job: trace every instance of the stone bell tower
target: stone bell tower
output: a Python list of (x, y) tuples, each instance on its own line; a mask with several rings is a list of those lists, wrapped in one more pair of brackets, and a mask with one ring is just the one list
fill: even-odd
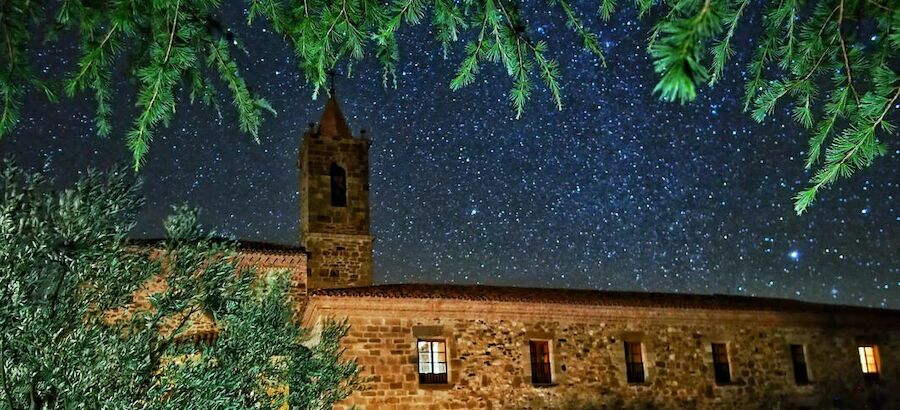
[(301, 210), (301, 244), (309, 252), (308, 271), (308, 285), (309, 289), (365, 286), (372, 285), (372, 237), (370, 231), (368, 151), (370, 143), (362, 132), (358, 138), (354, 137), (341, 111), (333, 87), (318, 125), (312, 124), (304, 135), (299, 154)]

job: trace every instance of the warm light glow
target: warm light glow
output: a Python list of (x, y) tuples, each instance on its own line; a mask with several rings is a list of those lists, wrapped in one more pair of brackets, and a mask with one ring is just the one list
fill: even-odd
[(446, 346), (443, 341), (425, 340), (418, 340), (419, 362), (419, 373), (434, 374), (438, 374), (447, 373), (446, 354)]
[(858, 347), (860, 362), (863, 373), (868, 374), (875, 374), (879, 373), (876, 357), (876, 351), (874, 346), (860, 346)]

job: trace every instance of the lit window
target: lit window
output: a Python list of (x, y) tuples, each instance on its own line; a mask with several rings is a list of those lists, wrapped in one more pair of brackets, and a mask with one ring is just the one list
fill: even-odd
[(796, 385), (805, 385), (809, 384), (809, 377), (804, 348), (804, 345), (790, 345), (791, 356), (793, 364), (793, 366)]
[(877, 352), (877, 346), (873, 345), (858, 346), (858, 348), (860, 363), (862, 371), (865, 377), (869, 379), (877, 379), (879, 375), (879, 370)]
[(727, 347), (726, 343), (713, 343), (712, 346), (715, 380), (717, 384), (726, 384), (731, 383), (731, 375)]
[(442, 340), (423, 340), (419, 339), (417, 344), (419, 381), (422, 384), (438, 384), (447, 383), (448, 379), (447, 374), (446, 343)]
[(626, 363), (627, 381), (630, 383), (644, 383), (645, 380), (642, 345), (640, 342), (625, 342), (625, 355)]
[(550, 357), (549, 342), (533, 340), (529, 342), (530, 350), (532, 377), (532, 384), (550, 384), (552, 380)]

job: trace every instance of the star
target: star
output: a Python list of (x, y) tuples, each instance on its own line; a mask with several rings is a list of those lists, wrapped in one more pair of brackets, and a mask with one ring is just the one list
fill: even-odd
[[(474, 83), (455, 92), (449, 88), (463, 44), (445, 59), (429, 23), (403, 27), (397, 87), (384, 87), (381, 67), (370, 59), (354, 64), (352, 75), (334, 79), (342, 109), (354, 131), (366, 128), (370, 140), (369, 173), (375, 276), (380, 283), (415, 282), (542, 286), (667, 292), (748, 294), (835, 303), (900, 308), (896, 279), (900, 272), (900, 207), (896, 170), (900, 165), (900, 149), (879, 158), (852, 180), (842, 180), (822, 193), (811, 210), (799, 218), (792, 211), (791, 197), (809, 181), (802, 162), (810, 133), (792, 119), (789, 104), (782, 104), (761, 124), (744, 112), (744, 77), (762, 25), (741, 25), (746, 34), (733, 38), (735, 52), (716, 87), (699, 86), (697, 101), (684, 104), (661, 102), (653, 90), (659, 78), (646, 51), (646, 35), (652, 23), (624, 13), (585, 23), (599, 35), (609, 66), (587, 53), (553, 14), (529, 12), (526, 18), (560, 63), (563, 110), (558, 110), (547, 90), (536, 80), (525, 112), (519, 120), (507, 101), (512, 82), (503, 67), (484, 63)], [(313, 99), (291, 48), (262, 24), (250, 28), (238, 23), (231, 27), (243, 46), (239, 67), (248, 87), (267, 99), (279, 113), (266, 118), (257, 142), (240, 131), (227, 89), (220, 89), (220, 111), (178, 95), (177, 117), (157, 130), (141, 175), (147, 205), (138, 217), (134, 237), (162, 237), (162, 221), (174, 204), (187, 203), (201, 208), (200, 219), (207, 229), (245, 239), (297, 245), (299, 237), (299, 177), (296, 164), (300, 138), (310, 123), (319, 119), (325, 98)], [(45, 169), (59, 187), (67, 187), (89, 167), (105, 169), (131, 158), (123, 143), (135, 89), (118, 78), (112, 106), (119, 125), (106, 140), (94, 136), (94, 101), (86, 95), (52, 104), (36, 93), (28, 95), (15, 132), (0, 139), (0, 151), (33, 170)], [(76, 47), (34, 53), (34, 64), (51, 79), (78, 59)], [(223, 21), (244, 21), (243, 7), (223, 6)]]

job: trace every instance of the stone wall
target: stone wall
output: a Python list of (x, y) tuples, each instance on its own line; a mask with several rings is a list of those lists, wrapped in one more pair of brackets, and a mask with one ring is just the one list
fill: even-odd
[[(300, 321), (307, 299), (307, 256), (304, 249), (274, 245), (270, 249), (240, 245), (237, 257), (238, 271), (244, 271), (253, 266), (257, 275), (262, 275), (272, 271), (286, 271), (289, 276), (290, 286), (288, 297), (294, 311), (295, 320)], [(149, 298), (152, 294), (164, 292), (168, 286), (165, 273), (149, 278), (139, 289), (133, 293), (130, 303), (122, 307), (104, 312), (104, 318), (109, 323), (127, 319), (136, 312), (153, 310)], [(194, 312), (188, 322), (189, 328), (181, 334), (180, 339), (207, 339), (214, 338), (219, 329), (209, 312)], [(184, 317), (176, 315), (164, 319), (161, 323), (159, 329), (162, 334), (168, 335)], [(160, 257), (156, 252), (151, 252), (150, 258)]]
[[(308, 232), (356, 235), (370, 235), (369, 219), (368, 140), (351, 138), (331, 138), (308, 133), (304, 137), (299, 160), (301, 171), (301, 230), (303, 234)], [(331, 206), (331, 185), (330, 170), (333, 163), (345, 169), (347, 202), (346, 206), (338, 207)]]
[(362, 286), (372, 285), (372, 238), (367, 236), (331, 234), (308, 234), (305, 244), (312, 256), (309, 261), (309, 289)]
[[(890, 398), (886, 392), (900, 392), (900, 328), (896, 312), (880, 327), (877, 319), (848, 317), (770, 312), (581, 306), (558, 304), (437, 299), (410, 299), (318, 296), (312, 295), (303, 321), (308, 327), (324, 317), (347, 317), (351, 328), (344, 342), (347, 357), (357, 358), (367, 382), (365, 390), (356, 393), (338, 408), (358, 407), (364, 409), (475, 408), (487, 409), (522, 408), (673, 408), (865, 408), (885, 399), (884, 408), (900, 408), (897, 397)], [(448, 385), (419, 385), (417, 371), (416, 339), (438, 335), (448, 343), (449, 381)], [(531, 385), (528, 339), (550, 339), (554, 383), (548, 387)], [(630, 385), (626, 380), (624, 340), (643, 342), (647, 383)], [(864, 383), (856, 348), (861, 340), (878, 344), (882, 366), (879, 384)], [(733, 383), (719, 386), (713, 378), (711, 342), (728, 343)], [(801, 387), (795, 383), (789, 344), (805, 344), (811, 384)]]
[[(299, 160), (301, 171), (301, 242), (310, 255), (310, 288), (327, 288), (372, 285), (372, 237), (370, 233), (368, 169), (368, 139), (353, 139), (351, 135), (329, 136), (308, 132), (304, 137)], [(346, 171), (346, 206), (332, 206), (330, 169), (334, 163)]]
[(283, 249), (258, 249), (246, 248), (239, 251), (239, 269), (244, 269), (248, 267), (254, 267), (259, 275), (274, 271), (286, 271), (289, 276), (290, 287), (288, 291), (288, 297), (295, 314), (295, 319), (299, 321), (305, 308), (307, 300), (308, 280), (308, 258), (305, 250), (301, 248)]

